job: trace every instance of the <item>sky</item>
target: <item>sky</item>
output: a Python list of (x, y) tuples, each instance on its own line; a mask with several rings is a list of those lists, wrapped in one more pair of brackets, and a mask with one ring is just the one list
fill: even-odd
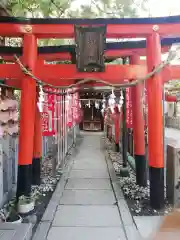
[[(148, 0), (149, 4), (148, 3), (148, 7), (152, 16), (154, 17), (163, 16), (176, 15), (180, 15), (180, 0)], [(85, 4), (85, 1), (87, 5), (91, 3), (89, 2), (92, 0), (75, 0), (74, 5), (73, 3), (73, 8), (78, 8), (80, 4)], [(140, 16), (142, 17), (146, 17), (148, 13), (140, 12)]]
[(156, 17), (161, 16), (178, 15), (180, 15), (180, 1), (178, 0), (149, 0), (149, 8), (152, 15), (152, 16)]

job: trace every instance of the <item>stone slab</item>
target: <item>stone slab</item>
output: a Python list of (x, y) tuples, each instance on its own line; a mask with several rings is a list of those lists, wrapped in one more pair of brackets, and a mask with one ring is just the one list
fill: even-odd
[(32, 224), (20, 223), (21, 224), (5, 223), (0, 223), (0, 239), (3, 240), (30, 240), (32, 236)]
[(105, 162), (103, 157), (101, 156), (96, 155), (98, 154), (89, 154), (88, 157), (86, 153), (86, 156), (78, 156), (78, 157), (74, 159), (74, 163), (81, 163), (82, 165), (82, 162), (88, 164), (93, 163), (93, 164), (97, 163), (100, 164), (104, 164)]
[(34, 235), (33, 240), (46, 240), (47, 238), (48, 232), (51, 225), (51, 222), (43, 222), (39, 223), (38, 227)]
[(87, 164), (92, 163), (104, 164), (105, 162), (103, 156), (99, 156), (96, 154), (92, 155), (92, 154), (88, 156), (87, 157), (87, 153), (86, 156), (78, 156), (75, 158), (74, 159), (74, 163), (81, 163), (82, 165), (82, 162)]
[(47, 240), (60, 240), (58, 239), (67, 240), (113, 240), (126, 240), (126, 238), (122, 228), (120, 227), (110, 227), (106, 228), (102, 227), (101, 228), (93, 227), (88, 228), (86, 227), (52, 227), (48, 235), (48, 236)]
[(69, 178), (109, 178), (109, 176), (108, 171), (104, 169), (104, 170), (99, 169), (97, 170), (72, 170), (70, 173)]
[(69, 179), (65, 187), (65, 189), (75, 189), (79, 190), (83, 189), (92, 190), (96, 189), (107, 190), (111, 190), (111, 186), (110, 181), (109, 179)]
[(100, 162), (100, 163), (104, 162), (104, 156), (101, 155), (97, 153), (89, 154), (87, 156), (87, 151), (86, 154), (81, 155), (83, 154), (81, 154), (77, 155), (75, 159), (74, 157), (74, 161), (77, 162), (90, 162), (88, 161), (95, 162)]
[(111, 205), (115, 204), (116, 200), (115, 198), (112, 190), (65, 190), (62, 197), (60, 201), (60, 204), (69, 205), (67, 204), (73, 205), (77, 204), (82, 205)]
[(72, 166), (73, 171), (75, 169), (80, 169), (78, 170), (85, 169), (107, 169), (106, 163), (104, 161), (98, 162), (100, 161), (93, 161), (89, 160), (87, 161), (75, 161), (73, 167)]
[(164, 217), (158, 216), (136, 216), (138, 217), (134, 217), (135, 222), (138, 229), (142, 237), (147, 238), (151, 236), (153, 232), (155, 232), (159, 225), (161, 220)]
[(66, 205), (60, 205), (56, 213), (52, 226), (58, 226), (71, 227), (69, 226), (75, 227), (73, 226), (80, 227), (117, 227), (121, 226), (121, 222), (118, 210), (116, 206), (90, 206)]

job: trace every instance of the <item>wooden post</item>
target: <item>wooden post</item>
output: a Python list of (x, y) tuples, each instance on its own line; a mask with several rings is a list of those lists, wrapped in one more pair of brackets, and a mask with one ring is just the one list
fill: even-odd
[[(146, 186), (147, 184), (147, 167), (145, 155), (145, 143), (144, 122), (143, 110), (142, 99), (142, 92), (144, 85), (140, 83), (133, 87), (132, 88), (132, 99), (133, 127), (134, 147), (134, 154), (136, 165), (136, 183), (141, 186)], [(133, 55), (130, 60), (131, 64), (135, 64), (136, 65), (140, 64), (140, 57), (137, 55)]]
[[(18, 169), (17, 192), (17, 200), (21, 195), (29, 196), (31, 192), (32, 167), (33, 150), (34, 134), (35, 114), (36, 92), (36, 82), (30, 76), (24, 75), (21, 85), (21, 90), (22, 88), (21, 94), (20, 117), (20, 129), (19, 144), (18, 165)], [(23, 51), (23, 62), (26, 67), (33, 73), (36, 62), (37, 56), (37, 41), (36, 37), (32, 34), (24, 34)]]
[(126, 117), (126, 89), (121, 90), (123, 91), (124, 102), (122, 108), (122, 142), (121, 149), (122, 151), (123, 165), (120, 170), (120, 176), (125, 177), (129, 177), (129, 171), (127, 165), (128, 161), (127, 157), (127, 153), (128, 149), (127, 150), (128, 144), (127, 134)]
[(119, 145), (120, 131), (120, 114), (118, 108), (119, 107), (115, 107), (115, 114), (114, 118), (115, 132), (115, 151), (118, 152), (120, 151)]
[[(122, 152), (123, 164), (123, 168), (121, 168), (121, 170), (120, 174), (125, 177), (129, 176), (129, 173), (127, 167), (128, 158), (127, 160), (128, 145), (128, 141), (127, 128), (127, 114), (126, 109), (127, 111), (126, 100), (126, 89), (123, 89), (122, 91), (124, 102), (123, 101), (122, 112), (122, 117), (123, 115), (122, 122)], [(128, 58), (123, 58), (123, 65), (126, 65), (127, 63)]]
[[(148, 110), (148, 155), (149, 159), (150, 189), (150, 203), (152, 208), (159, 209), (163, 208), (164, 204), (164, 158), (163, 135), (164, 137), (163, 130), (163, 117), (162, 94), (163, 87), (162, 81), (161, 72), (156, 74), (151, 78), (147, 80), (147, 88)], [(148, 72), (152, 71), (157, 65), (161, 63), (161, 46), (160, 37), (158, 33), (154, 31), (151, 35), (147, 37), (147, 58)]]
[(40, 181), (41, 167), (42, 149), (42, 128), (41, 115), (39, 111), (38, 107), (36, 104), (35, 111), (35, 119), (34, 136), (34, 146), (33, 153), (32, 170), (32, 184), (35, 185), (40, 185)]
[(123, 96), (124, 100), (123, 105), (123, 123), (122, 138), (122, 147), (123, 163), (123, 167), (126, 168), (127, 166), (127, 162), (128, 142), (127, 133), (126, 118), (126, 89), (123, 89)]

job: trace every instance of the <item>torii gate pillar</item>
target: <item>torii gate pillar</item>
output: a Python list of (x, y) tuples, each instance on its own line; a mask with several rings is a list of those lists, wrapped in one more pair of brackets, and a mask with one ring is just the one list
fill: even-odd
[[(148, 151), (149, 163), (150, 185), (150, 203), (152, 208), (159, 209), (163, 208), (164, 204), (164, 155), (163, 138), (164, 134), (163, 133), (163, 117), (162, 94), (162, 86), (163, 86), (161, 73), (157, 73), (157, 74), (147, 80), (147, 88), (148, 110)], [(153, 70), (157, 66), (161, 63), (161, 48), (160, 35), (154, 31), (151, 35), (147, 37), (147, 63), (149, 72)]]
[[(147, 167), (145, 153), (145, 144), (144, 123), (143, 109), (142, 100), (142, 93), (143, 87), (144, 87), (142, 83), (140, 83), (133, 87), (132, 88), (132, 103), (133, 127), (134, 147), (135, 160), (136, 164), (136, 183), (141, 186), (146, 186), (147, 184)], [(136, 65), (140, 64), (140, 57), (137, 55), (132, 55), (130, 59), (131, 64), (136, 64)]]
[(35, 109), (35, 118), (34, 135), (34, 146), (33, 153), (32, 170), (32, 184), (35, 185), (40, 185), (40, 181), (41, 167), (42, 149), (42, 129), (41, 114), (40, 114), (38, 106), (36, 104)]
[[(34, 135), (35, 112), (36, 94), (36, 82), (32, 78), (28, 76), (24, 76), (21, 82), (21, 90), (20, 119), (20, 129), (19, 144), (18, 167), (17, 195), (17, 198), (22, 195), (29, 196), (31, 192), (32, 168), (33, 149)], [(37, 41), (36, 37), (32, 34), (25, 34), (23, 44), (23, 62), (28, 69), (33, 73), (35, 66), (37, 58)]]

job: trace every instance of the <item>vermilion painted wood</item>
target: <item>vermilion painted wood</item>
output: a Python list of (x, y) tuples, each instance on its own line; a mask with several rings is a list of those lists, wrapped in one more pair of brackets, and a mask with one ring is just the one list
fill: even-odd
[[(133, 128), (134, 146), (134, 151), (135, 155), (145, 155), (145, 143), (144, 124), (143, 108), (142, 103), (142, 96), (143, 84), (137, 84), (136, 86), (132, 88), (132, 106), (133, 124)], [(137, 55), (131, 57), (130, 62), (132, 64), (139, 64), (140, 62), (140, 57)]]
[[(135, 54), (137, 54), (141, 56), (145, 56), (146, 54), (146, 49), (139, 48), (135, 48), (133, 49), (128, 49), (110, 50), (105, 50), (105, 56), (107, 59), (110, 58), (116, 58), (124, 56), (131, 56)], [(38, 59), (41, 60), (53, 61), (54, 60), (71, 60), (71, 56), (70, 53), (47, 53), (45, 54), (38, 54)], [(12, 56), (1, 54), (0, 55), (4, 57), (2, 58), (7, 61), (11, 61), (14, 60), (13, 56)], [(162, 47), (162, 53), (166, 53), (169, 49), (169, 48), (167, 45), (166, 47)], [(20, 57), (20, 60), (22, 60), (22, 57)]]
[[(32, 26), (32, 30), (28, 32), (31, 33), (35, 35), (39, 38), (74, 38), (74, 25), (72, 24), (32, 24), (30, 25), (26, 24), (0, 23), (0, 35), (9, 37), (11, 36), (18, 37), (22, 37), (26, 32), (27, 34), (27, 27)], [(107, 32), (106, 37), (109, 38), (122, 38), (127, 37), (125, 38), (138, 37), (145, 37), (153, 33), (153, 28), (155, 24), (108, 24), (107, 27)], [(168, 23), (160, 23), (162, 24), (158, 24), (159, 29), (158, 31), (161, 36), (168, 36), (179, 35), (180, 23), (174, 23), (176, 24)], [(96, 24), (97, 27), (101, 24)]]
[[(148, 110), (148, 150), (149, 166), (155, 168), (163, 168), (164, 166), (164, 156), (163, 137), (164, 139), (163, 130), (163, 118), (162, 95), (162, 91), (163, 87), (162, 82), (162, 75), (163, 74), (159, 73), (147, 81), (147, 88)], [(161, 52), (160, 37), (158, 33), (154, 32), (152, 35), (147, 38), (147, 58), (148, 70), (150, 71), (161, 62)]]
[[(21, 114), (20, 121), (20, 125), (19, 146), (19, 151), (18, 164), (21, 165), (28, 165), (32, 164), (33, 153), (34, 137), (35, 112), (36, 100), (36, 83), (29, 76), (25, 76), (21, 75), (21, 90), (22, 88), (21, 95), (21, 99), (20, 110)], [(32, 71), (34, 72), (37, 54), (37, 41), (36, 37), (30, 34), (25, 36), (24, 41), (24, 46), (25, 46), (23, 55), (24, 59), (24, 62), (31, 67)], [(8, 70), (12, 71), (11, 68)]]
[[(81, 73), (77, 72), (75, 65), (71, 64), (60, 65), (46, 64), (45, 65), (41, 64), (36, 64), (36, 67), (34, 73), (37, 77), (44, 81), (45, 83), (50, 84), (57, 86), (67, 86), (73, 83), (75, 79), (86, 79), (84, 78), (94, 79), (95, 78), (104, 80), (110, 83), (123, 83), (125, 79), (135, 79), (145, 77), (147, 73), (147, 69), (145, 65), (115, 65), (111, 64), (106, 66), (106, 71), (102, 73)], [(19, 65), (15, 64), (0, 64), (0, 79), (7, 79), (7, 83), (11, 86), (15, 86), (21, 89), (21, 80), (24, 75), (20, 69)], [(173, 65), (171, 66), (166, 66), (162, 71), (163, 81), (164, 83), (170, 80), (180, 78), (180, 66)], [(105, 84), (99, 84), (95, 83), (94, 86), (101, 86)]]
[(38, 106), (36, 106), (35, 111), (35, 117), (34, 134), (34, 142), (33, 157), (36, 158), (41, 158), (42, 156), (42, 128), (41, 113), (39, 111)]
[[(63, 84), (62, 80), (66, 79), (67, 84), (69, 80), (73, 79), (96, 78), (116, 83), (124, 81), (124, 79), (133, 79), (139, 77), (144, 77), (146, 73), (146, 67), (144, 66), (137, 66), (139, 65), (133, 66), (130, 65), (126, 66), (109, 64), (111, 65), (106, 65), (106, 70), (105, 72), (95, 73), (86, 73), (88, 72), (81, 73), (77, 71), (76, 66), (77, 65), (71, 64), (58, 64), (60, 65), (52, 64), (36, 64), (36, 66), (34, 74), (38, 77), (42, 79), (46, 82), (59, 85), (62, 81), (62, 86)], [(24, 75), (21, 70), (18, 64), (0, 64), (0, 77), (3, 78), (7, 78), (20, 79)]]

